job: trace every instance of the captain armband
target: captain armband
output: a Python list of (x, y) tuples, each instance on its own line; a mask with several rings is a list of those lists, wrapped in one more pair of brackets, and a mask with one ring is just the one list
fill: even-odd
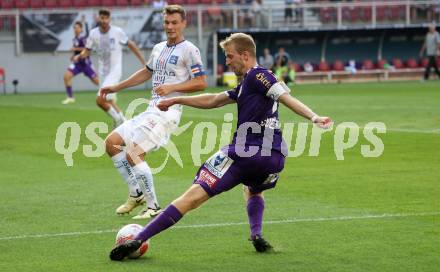
[(280, 81), (281, 82), (277, 82), (271, 86), (267, 93), (267, 96), (271, 98), (275, 101), (278, 101), (279, 97), (285, 93), (290, 93), (290, 89), (289, 88), (284, 82)]

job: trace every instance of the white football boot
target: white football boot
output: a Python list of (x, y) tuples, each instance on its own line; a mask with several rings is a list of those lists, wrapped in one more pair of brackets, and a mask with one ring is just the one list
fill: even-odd
[(75, 103), (75, 98), (68, 97), (61, 102), (63, 105), (74, 103)]
[(125, 203), (120, 206), (116, 209), (116, 213), (119, 214), (123, 214), (128, 213), (138, 206), (140, 206), (144, 204), (145, 203), (145, 199), (143, 194), (141, 196), (137, 197), (135, 197), (129, 196)]
[(148, 219), (153, 218), (162, 212), (161, 208), (159, 207), (158, 207), (154, 209), (152, 208), (147, 208), (143, 210), (137, 215), (132, 218), (133, 219)]

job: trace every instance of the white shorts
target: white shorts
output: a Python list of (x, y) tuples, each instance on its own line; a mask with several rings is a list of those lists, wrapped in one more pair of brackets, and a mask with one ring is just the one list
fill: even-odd
[(156, 108), (149, 107), (146, 111), (125, 122), (114, 130), (115, 132), (119, 134), (124, 141), (125, 145), (129, 145), (131, 142), (140, 146), (146, 152), (156, 150), (167, 144), (172, 133), (177, 127), (182, 113), (180, 105), (175, 105), (178, 107), (171, 108), (167, 111), (163, 112)]
[[(111, 71), (108, 75), (100, 77), (100, 87), (104, 87), (108, 86), (113, 85), (119, 82), (121, 78), (121, 72), (117, 71)], [(116, 93), (109, 93), (111, 94), (107, 94), (105, 97), (107, 101), (112, 100), (116, 100)], [(100, 93), (98, 89), (97, 96), (100, 96)]]

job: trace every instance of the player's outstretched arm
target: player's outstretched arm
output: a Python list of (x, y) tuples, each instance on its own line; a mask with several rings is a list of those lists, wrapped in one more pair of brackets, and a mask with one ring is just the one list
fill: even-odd
[(173, 105), (178, 104), (189, 106), (196, 108), (204, 109), (208, 109), (221, 107), (227, 104), (234, 103), (235, 100), (230, 99), (228, 95), (224, 93), (220, 93), (216, 94), (204, 94), (193, 96), (184, 96), (171, 98), (162, 100), (158, 103), (157, 107), (163, 111), (167, 111), (169, 107)]
[(198, 76), (182, 83), (174, 84), (162, 85), (155, 88), (155, 92), (159, 95), (161, 96), (165, 96), (173, 92), (192, 93), (192, 92), (203, 91), (207, 86), (206, 77), (207, 76), (203, 75), (202, 76)]
[(76, 62), (77, 62), (81, 59), (83, 59), (87, 58), (90, 54), (90, 49), (89, 49), (85, 47), (81, 52), (81, 53), (75, 56), (73, 60)]
[(279, 101), (290, 109), (297, 114), (304, 117), (305, 118), (310, 120), (317, 125), (322, 128), (329, 128), (332, 124), (332, 120), (328, 117), (322, 117), (316, 114), (307, 106), (297, 99), (293, 97), (288, 93), (284, 93), (279, 97)]
[(137, 46), (133, 41), (129, 40), (127, 45), (130, 50), (134, 53), (141, 63), (144, 67), (146, 64), (145, 60), (140, 50)]
[(106, 86), (100, 89), (100, 92), (101, 96), (105, 96), (108, 93), (114, 93), (127, 88), (139, 85), (150, 79), (152, 76), (151, 72), (145, 67), (132, 74), (129, 78), (125, 80), (118, 83), (114, 85), (108, 86)]

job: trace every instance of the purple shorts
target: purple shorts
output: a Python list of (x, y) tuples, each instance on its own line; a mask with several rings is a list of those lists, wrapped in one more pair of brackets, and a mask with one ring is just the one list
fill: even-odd
[(260, 151), (251, 157), (241, 157), (237, 155), (232, 144), (223, 148), (212, 156), (199, 168), (193, 184), (199, 184), (211, 197), (231, 189), (240, 184), (246, 185), (252, 193), (258, 193), (275, 187), (279, 177), (279, 173), (283, 170), (285, 158), (282, 154), (273, 150), (271, 156), (262, 156)]
[(75, 76), (80, 73), (82, 72), (86, 76), (90, 78), (91, 79), (93, 79), (97, 77), (97, 75), (93, 68), (91, 64), (81, 63), (73, 63), (69, 66), (68, 70)]

